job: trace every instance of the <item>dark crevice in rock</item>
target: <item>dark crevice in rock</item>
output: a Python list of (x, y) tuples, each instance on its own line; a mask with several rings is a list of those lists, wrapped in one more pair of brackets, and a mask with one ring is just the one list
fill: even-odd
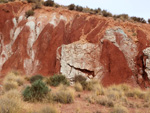
[[(73, 66), (69, 64), (68, 65), (72, 68), (74, 68), (74, 69), (82, 72), (83, 73), (87, 74), (89, 78), (90, 74), (91, 75), (94, 77), (95, 77), (94, 71), (92, 71), (85, 69), (81, 69)], [(71, 69), (71, 70), (72, 70), (73, 69)], [(70, 72), (71, 74), (71, 71)]]

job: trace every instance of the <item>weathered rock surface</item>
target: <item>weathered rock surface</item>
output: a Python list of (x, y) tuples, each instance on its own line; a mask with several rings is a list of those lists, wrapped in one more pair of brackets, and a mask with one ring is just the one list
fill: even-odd
[(125, 82), (129, 83), (133, 85), (137, 85), (138, 84), (143, 87), (149, 87), (150, 71), (150, 57), (149, 53), (150, 41), (150, 25), (146, 24), (125, 22), (115, 21), (111, 18), (106, 18), (99, 16), (76, 12), (77, 11), (71, 11), (61, 8), (42, 7), (42, 9), (35, 9), (35, 15), (28, 18), (25, 17), (25, 12), (31, 9), (31, 4), (20, 2), (14, 2), (12, 3), (4, 4), (0, 4), (0, 76), (1, 78), (4, 74), (13, 69), (22, 71), (26, 75), (40, 74), (47, 75), (52, 75), (55, 73), (60, 73), (65, 74), (69, 79), (77, 75), (82, 75), (88, 78), (96, 78), (100, 80), (104, 85), (117, 84)]

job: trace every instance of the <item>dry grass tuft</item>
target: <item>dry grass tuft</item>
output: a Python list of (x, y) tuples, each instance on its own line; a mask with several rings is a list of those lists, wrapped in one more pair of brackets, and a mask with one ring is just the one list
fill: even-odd
[(37, 112), (35, 113), (59, 113), (55, 106), (47, 106), (43, 108)]
[(74, 87), (76, 91), (80, 92), (83, 91), (83, 88), (81, 84), (82, 83), (76, 82)]
[(127, 108), (123, 106), (119, 105), (118, 105), (114, 107), (112, 112), (110, 113), (129, 113)]
[(18, 73), (11, 72), (9, 73), (5, 76), (3, 83), (3, 86), (5, 91), (8, 91), (12, 89), (17, 89), (19, 85), (20, 86), (23, 85), (24, 81), (23, 77), (19, 76)]
[(133, 97), (142, 99), (146, 98), (146, 92), (145, 92), (138, 88), (134, 88), (134, 89), (128, 91), (124, 94), (128, 97)]
[(74, 102), (74, 93), (75, 91), (73, 89), (69, 88), (68, 87), (64, 85), (60, 85), (58, 88), (58, 92), (57, 90), (55, 94), (54, 92), (53, 98), (55, 102), (56, 101), (62, 103), (70, 103)]
[(16, 90), (11, 90), (7, 92), (0, 98), (0, 113), (22, 113), (23, 109), (23, 106), (22, 108), (23, 104), (21, 103), (23, 103), (21, 99), (21, 94)]
[(111, 100), (107, 97), (102, 97), (98, 99), (95, 101), (99, 104), (104, 105), (102, 106), (114, 107), (114, 101)]

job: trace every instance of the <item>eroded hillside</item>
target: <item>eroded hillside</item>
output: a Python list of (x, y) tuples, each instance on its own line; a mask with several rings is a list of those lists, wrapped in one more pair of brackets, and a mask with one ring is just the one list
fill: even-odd
[(143, 87), (149, 87), (150, 83), (149, 81), (150, 77), (150, 51), (149, 47), (150, 43), (150, 25), (146, 24), (125, 22), (119, 21), (115, 21), (111, 18), (106, 18), (101, 16), (93, 15), (85, 13), (81, 13), (74, 11), (70, 11), (66, 9), (59, 7), (61, 8), (42, 7), (42, 9), (36, 9), (34, 16), (26, 17), (25, 12), (32, 8), (30, 4), (23, 2), (12, 2), (14, 3), (2, 4), (0, 6), (0, 70), (2, 75), (9, 71), (13, 69), (21, 71), (27, 75), (40, 74), (47, 75), (51, 75), (55, 73), (61, 73), (65, 75), (71, 79), (77, 75), (82, 75), (88, 78), (98, 78), (105, 85), (109, 85), (115, 83), (117, 84), (125, 82), (129, 83), (133, 85), (139, 85)]

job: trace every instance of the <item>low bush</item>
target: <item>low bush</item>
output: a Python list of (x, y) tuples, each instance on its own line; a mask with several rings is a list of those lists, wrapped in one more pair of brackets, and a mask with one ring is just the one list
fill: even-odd
[(73, 4), (71, 4), (68, 6), (69, 10), (74, 10), (75, 9), (75, 5)]
[(30, 83), (32, 83), (36, 81), (37, 80), (42, 80), (44, 77), (41, 75), (34, 75), (36, 76), (32, 76), (30, 79)]
[(54, 1), (52, 0), (48, 0), (44, 2), (44, 6), (54, 6)]
[(74, 102), (74, 90), (70, 89), (71, 88), (67, 88), (67, 86), (62, 85), (58, 88), (60, 89), (55, 93), (53, 97), (54, 101), (58, 102), (63, 103), (65, 104)]
[(34, 15), (34, 11), (33, 10), (29, 10), (26, 12), (25, 13), (26, 18), (30, 17), (28, 16), (33, 16)]
[(31, 88), (30, 86), (26, 87), (26, 88), (23, 92), (23, 96), (25, 101), (42, 101), (46, 96), (50, 90), (48, 88), (45, 83), (40, 80), (36, 80), (33, 84), (32, 82)]
[(47, 81), (47, 85), (48, 84), (52, 86), (57, 86), (61, 84), (68, 85), (70, 85), (69, 81), (64, 75), (58, 74), (59, 75), (55, 75), (51, 76)]
[(123, 106), (119, 105), (120, 106), (116, 106), (114, 107), (112, 112), (110, 113), (129, 113), (127, 108)]
[(83, 89), (82, 85), (78, 82), (76, 82), (74, 87), (76, 91), (80, 92), (84, 90)]

